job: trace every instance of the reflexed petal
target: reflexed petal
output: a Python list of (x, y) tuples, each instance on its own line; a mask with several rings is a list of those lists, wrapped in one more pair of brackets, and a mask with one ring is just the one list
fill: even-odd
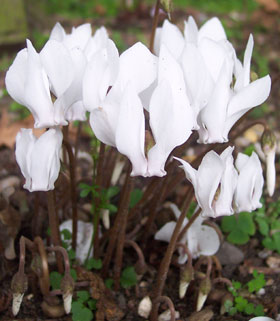
[(47, 74), (51, 84), (54, 95), (57, 97), (61, 96), (69, 87), (72, 82), (74, 78), (73, 69), (73, 65), (70, 54), (69, 50), (61, 43), (55, 40), (49, 40), (45, 45), (40, 53), (40, 57), (44, 68)]
[(223, 173), (221, 181), (220, 192), (217, 200), (213, 206), (215, 210), (215, 217), (226, 215), (232, 215), (234, 212), (232, 208), (233, 197), (234, 193), (237, 183), (238, 178), (238, 174), (233, 164), (233, 159), (232, 154), (234, 147), (228, 147), (220, 156), (223, 161), (224, 161), (225, 165), (224, 173)]
[(30, 174), (32, 181), (31, 187), (30, 191), (45, 191), (54, 189), (54, 183), (59, 175), (60, 167), (60, 159), (59, 159), (63, 136), (61, 130), (58, 128), (51, 128), (38, 138), (35, 144), (32, 152), (31, 161), (31, 167)]
[(200, 41), (204, 38), (208, 38), (213, 40), (217, 42), (221, 40), (225, 40), (227, 39), (225, 31), (220, 21), (217, 17), (213, 17), (204, 23), (204, 24), (200, 29), (198, 35), (198, 40)]
[(227, 59), (227, 53), (224, 47), (211, 39), (205, 38), (200, 41), (198, 48), (203, 58), (208, 71), (209, 71), (214, 82), (217, 82), (218, 79), (221, 71), (222, 70), (225, 59)]
[(196, 236), (198, 241), (199, 249), (199, 255), (202, 255), (209, 256), (213, 255), (219, 250), (220, 244), (219, 236), (215, 230), (209, 226), (203, 225), (201, 225), (199, 230)]
[(197, 170), (193, 168), (190, 164), (183, 160), (179, 158), (175, 157), (172, 158), (178, 161), (182, 164), (181, 169), (182, 167), (185, 172), (186, 178), (191, 182), (194, 187), (195, 191), (196, 190), (198, 182), (197, 181)]
[(251, 60), (253, 49), (254, 43), (252, 34), (250, 34), (248, 42), (246, 48), (244, 56), (243, 67), (241, 72), (238, 76), (236, 80), (236, 82), (234, 86), (234, 90), (238, 92), (240, 90), (246, 86), (249, 85), (250, 81), (250, 70)]
[(242, 89), (232, 97), (229, 103), (228, 110), (228, 117), (231, 116), (240, 111), (250, 109), (263, 103), (268, 97), (270, 92), (271, 86), (271, 79), (269, 75), (261, 78), (251, 83), (247, 86)]
[(51, 32), (49, 40), (54, 40), (62, 42), (64, 39), (66, 35), (64, 28), (63, 28), (59, 22), (57, 22)]
[(90, 38), (92, 32), (91, 27), (92, 26), (88, 23), (81, 25), (76, 28), (73, 27), (72, 29), (72, 33), (71, 34), (67, 34), (64, 40), (65, 45), (70, 49), (77, 47), (81, 49), (82, 50), (84, 50), (86, 45)]
[(157, 81), (154, 81), (151, 85), (139, 94), (139, 96), (141, 100), (143, 106), (145, 110), (149, 111), (150, 103), (152, 95), (154, 91), (157, 86)]
[(223, 137), (223, 132), (227, 114), (227, 107), (230, 96), (230, 84), (231, 80), (232, 70), (225, 60), (219, 77), (212, 94), (206, 107), (202, 109), (198, 117), (198, 124), (200, 125), (199, 134), (199, 142), (206, 143), (214, 143), (219, 142), (221, 143), (227, 141), (227, 137)]
[(149, 87), (153, 82), (156, 78), (157, 72), (157, 57), (152, 54), (142, 43), (139, 42), (134, 45), (125, 51), (120, 57), (119, 74), (115, 84), (117, 90), (123, 91), (128, 83), (129, 82), (133, 83), (137, 93), (139, 93)]
[(238, 155), (236, 162), (236, 166), (239, 172), (238, 181), (234, 199), (237, 207), (238, 212), (244, 211), (248, 211), (250, 212), (262, 206), (260, 202), (260, 198), (262, 194), (263, 183), (264, 183), (261, 164), (255, 152), (249, 157), (240, 153)]
[(30, 174), (31, 160), (31, 156), (34, 145), (36, 141), (36, 137), (32, 134), (32, 129), (21, 129), (18, 133), (16, 137), (16, 147), (15, 152), (16, 160), (26, 181), (24, 186), (29, 190), (31, 189), (31, 179)]
[(8, 92), (11, 97), (19, 103), (23, 105), (26, 105), (24, 97), (25, 96), (24, 91), (24, 85), (25, 85), (27, 69), (28, 59), (27, 49), (25, 48), (18, 52), (18, 53), (13, 63), (10, 67), (6, 74), (5, 81), (6, 87)]
[(130, 160), (132, 164), (132, 169), (131, 176), (135, 176), (139, 175), (146, 176), (147, 168), (147, 161), (145, 157), (144, 149), (145, 129), (145, 121), (143, 109), (140, 99), (136, 93), (135, 89), (132, 84), (128, 84), (125, 90), (121, 101), (117, 127), (115, 135), (116, 142), (116, 146), (119, 152), (127, 156)]
[(172, 235), (176, 225), (176, 222), (171, 221), (171, 222), (166, 223), (155, 235), (155, 240), (163, 241), (166, 242), (170, 242)]
[(167, 20), (165, 20), (161, 29), (160, 36), (160, 48), (163, 43), (166, 46), (176, 60), (179, 58), (182, 52), (185, 42), (184, 38), (181, 32), (177, 26), (171, 23)]
[(100, 50), (106, 48), (108, 39), (109, 39), (108, 34), (106, 28), (102, 26), (101, 28), (97, 29), (93, 37), (90, 38), (86, 46), (85, 51), (84, 51), (87, 58), (90, 61), (93, 55)]
[(37, 53), (29, 40), (27, 40), (28, 58), (28, 62), (26, 79), (25, 88), (25, 98), (26, 104), (32, 113), (35, 120), (35, 127), (37, 128), (50, 127), (55, 125), (54, 116), (54, 109), (51, 98), (49, 88), (49, 84), (46, 73), (42, 67), (39, 54)]
[(148, 171), (150, 176), (156, 175), (158, 176), (162, 176), (166, 174), (164, 167), (166, 161), (169, 155), (175, 147), (181, 145), (188, 139), (191, 134), (193, 126), (193, 113), (188, 105), (188, 101), (183, 99), (178, 101), (175, 100), (170, 87), (171, 87), (167, 81), (162, 81), (156, 89), (151, 99), (150, 108), (150, 124), (156, 145), (151, 148), (148, 154)]
[(185, 20), (184, 36), (186, 41), (189, 42), (196, 44), (197, 44), (198, 38), (198, 28), (195, 21), (191, 15), (186, 23), (186, 21)]
[(213, 90), (214, 83), (209, 72), (207, 72), (207, 69), (203, 59), (198, 49), (195, 45), (190, 43), (191, 44), (186, 44), (183, 52), (181, 58), (187, 89), (192, 105), (195, 109), (197, 114), (201, 108), (205, 107)]
[(82, 101), (77, 101), (67, 109), (67, 111), (65, 115), (65, 118), (69, 121), (76, 121), (76, 120), (80, 121), (84, 121), (87, 119), (86, 115), (86, 111), (85, 109)]
[(213, 211), (212, 204), (218, 187), (221, 181), (222, 176), (224, 169), (224, 164), (222, 160), (218, 154), (213, 151), (209, 151), (204, 157), (198, 169), (196, 177), (197, 177), (197, 185), (195, 188), (195, 192), (197, 200), (199, 204), (202, 209), (202, 216), (214, 216)]

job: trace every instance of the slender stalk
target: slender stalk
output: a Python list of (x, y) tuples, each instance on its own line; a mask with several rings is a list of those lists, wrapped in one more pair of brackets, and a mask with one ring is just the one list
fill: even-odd
[(21, 277), (23, 277), (24, 273), (25, 259), (25, 238), (22, 236), (20, 239), (20, 250), (19, 267), (18, 272)]
[[(123, 202), (123, 205), (120, 214), (120, 222), (118, 239), (116, 251), (116, 256), (114, 270), (114, 284), (115, 290), (118, 290), (119, 288), (120, 279), (123, 261), (123, 252), (125, 241), (125, 237), (127, 222), (129, 211), (130, 196), (133, 189), (134, 184), (134, 180), (128, 173), (125, 189), (125, 194)], [(129, 168), (129, 173), (130, 171), (130, 166)]]
[[(54, 191), (49, 191), (47, 192), (48, 204), (48, 209), (49, 225), (51, 232), (51, 239), (52, 243), (56, 246), (61, 246), (61, 240), (60, 236), (59, 227), (57, 220), (56, 212), (55, 210)], [(63, 264), (61, 255), (57, 254), (56, 255), (56, 259), (59, 273), (63, 273)]]
[(107, 275), (108, 270), (116, 244), (116, 243), (118, 236), (120, 227), (122, 223), (121, 221), (122, 217), (122, 213), (123, 205), (125, 199), (128, 181), (130, 173), (130, 168), (127, 173), (127, 174), (124, 186), (123, 186), (119, 202), (117, 215), (116, 215), (113, 227), (110, 230), (111, 232), (109, 240), (109, 244), (108, 244), (105, 257), (103, 262), (103, 266), (102, 273), (103, 277)]
[(192, 216), (188, 222), (184, 227), (180, 233), (178, 239), (178, 241), (180, 241), (186, 233), (190, 227), (196, 219), (200, 214), (201, 212), (201, 208), (199, 208)]
[(152, 31), (151, 35), (149, 48), (151, 52), (154, 52), (154, 43), (156, 30), (158, 23), (159, 17), (160, 1), (161, 0), (157, 0), (156, 4), (155, 9), (153, 20)]
[(133, 247), (133, 248), (137, 254), (138, 258), (138, 262), (136, 272), (139, 274), (144, 274), (146, 270), (147, 266), (146, 264), (144, 255), (141, 249), (137, 243), (131, 240), (125, 240), (125, 246), (129, 246)]
[(156, 302), (157, 298), (161, 296), (167, 276), (172, 257), (178, 240), (178, 237), (186, 215), (186, 210), (190, 204), (192, 199), (193, 193), (192, 187), (189, 192), (184, 205), (182, 209), (181, 214), (178, 220), (169, 243), (163, 259), (160, 266), (157, 279), (156, 284), (153, 291), (153, 308), (150, 320), (153, 321), (158, 321), (158, 311), (159, 303)]
[[(100, 212), (100, 197), (94, 197), (95, 210), (93, 219), (94, 221), (94, 256), (97, 260), (99, 257), (99, 232)], [(101, 192), (102, 186), (102, 177), (104, 162), (105, 148), (105, 144), (101, 143), (99, 153), (97, 169), (96, 182), (97, 187), (99, 192)]]
[[(76, 163), (75, 157), (73, 153), (72, 148), (70, 144), (67, 140), (64, 139), (63, 142), (64, 145), (68, 154), (69, 161), (70, 181), (71, 196), (72, 210), (72, 247), (74, 251), (76, 250), (77, 240), (78, 219), (77, 214), (77, 200), (76, 179), (76, 175), (75, 171)], [(59, 244), (54, 244), (57, 245)]]
[(81, 134), (83, 123), (82, 121), (79, 121), (78, 127), (77, 131), (76, 136), (74, 147), (74, 151), (75, 161), (77, 158), (78, 151), (79, 139)]
[(61, 246), (54, 246), (52, 247), (47, 247), (47, 250), (50, 251), (58, 252), (62, 254), (64, 261), (65, 274), (70, 274), (70, 264), (68, 254), (66, 250), (67, 249), (65, 249)]

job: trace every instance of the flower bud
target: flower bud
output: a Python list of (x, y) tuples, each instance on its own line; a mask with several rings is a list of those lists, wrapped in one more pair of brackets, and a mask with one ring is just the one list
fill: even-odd
[(171, 16), (170, 14), (172, 10), (173, 5), (173, 1), (171, 0), (161, 0), (160, 2), (163, 8), (166, 12), (168, 15), (169, 20), (171, 20)]
[(261, 141), (262, 149), (265, 155), (266, 161), (266, 174), (267, 188), (269, 196), (272, 196), (274, 192), (275, 188), (276, 175), (275, 164), (275, 157), (276, 149), (277, 145), (276, 138), (273, 132), (269, 130), (265, 130), (261, 138)]
[(193, 269), (192, 265), (189, 266), (187, 265), (182, 272), (181, 275), (179, 287), (179, 295), (180, 299), (184, 298), (185, 295), (187, 291), (189, 284), (193, 279)]
[(68, 314), (71, 312), (71, 308), (72, 298), (74, 290), (74, 285), (75, 287), (74, 281), (70, 274), (65, 274), (65, 275), (61, 281), (61, 289), (63, 297), (64, 307), (66, 314)]
[(107, 209), (101, 209), (102, 222), (103, 222), (104, 227), (108, 230), (110, 227), (110, 211)]
[(20, 309), (21, 304), (23, 299), (24, 294), (26, 291), (28, 287), (28, 280), (26, 275), (24, 274), (20, 274), (18, 271), (14, 276), (11, 283), (11, 288), (13, 295), (12, 312), (15, 317), (18, 313)]
[(211, 290), (211, 281), (209, 277), (207, 277), (203, 279), (200, 284), (198, 298), (197, 302), (197, 306), (196, 311), (200, 311), (202, 308)]
[(146, 319), (149, 317), (152, 307), (152, 302), (149, 296), (145, 296), (140, 302), (138, 308), (138, 315)]

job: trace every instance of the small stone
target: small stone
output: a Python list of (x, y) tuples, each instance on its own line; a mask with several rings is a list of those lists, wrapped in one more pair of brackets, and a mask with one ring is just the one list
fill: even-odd
[(241, 263), (244, 259), (244, 255), (242, 251), (240, 249), (233, 245), (225, 241), (221, 246), (219, 250), (216, 254), (219, 260), (222, 265), (237, 265)]
[[(158, 320), (159, 321), (170, 321), (171, 319), (171, 313), (169, 309), (165, 311), (159, 315)], [(179, 319), (180, 317), (180, 315), (178, 311), (175, 311), (175, 319)]]
[(258, 253), (258, 255), (261, 259), (265, 259), (270, 255), (272, 254), (272, 251), (267, 249), (264, 249)]
[(149, 296), (145, 296), (140, 302), (138, 308), (138, 315), (144, 318), (148, 318), (150, 314), (152, 307), (152, 302)]
[(266, 262), (269, 267), (274, 269), (275, 268), (279, 268), (280, 266), (280, 257), (272, 256), (271, 256), (267, 258)]

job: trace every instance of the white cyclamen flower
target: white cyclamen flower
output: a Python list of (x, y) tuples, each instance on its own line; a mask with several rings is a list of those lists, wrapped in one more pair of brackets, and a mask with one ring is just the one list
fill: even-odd
[(233, 159), (232, 155), (233, 147), (229, 147), (224, 150), (222, 154), (220, 155), (213, 151), (208, 152), (203, 158), (198, 170), (194, 169), (190, 164), (183, 160), (178, 158), (173, 157), (182, 163), (187, 179), (193, 184), (197, 201), (202, 210), (202, 216), (216, 217), (226, 215), (231, 215), (234, 213), (232, 207), (233, 197), (237, 182), (237, 172), (233, 165)]
[(59, 174), (60, 168), (60, 159), (59, 159), (63, 136), (61, 130), (58, 128), (51, 128), (38, 138), (34, 136), (31, 129), (21, 129), (16, 138), (16, 149), (15, 151), (17, 163), (18, 163), (22, 173), (26, 180), (24, 187), (31, 192), (36, 191), (46, 191), (54, 189), (54, 184)]
[[(212, 227), (202, 224), (204, 220), (200, 215), (194, 222), (190, 227), (180, 242), (182, 243), (186, 243), (189, 250), (194, 258), (204, 255), (208, 256), (213, 255), (218, 251), (220, 244), (219, 236), (216, 231)], [(155, 235), (155, 239), (161, 241), (170, 242), (172, 235), (176, 225), (176, 221), (172, 221), (165, 224)], [(178, 248), (179, 255), (178, 264), (184, 264), (187, 260), (187, 254), (185, 254), (182, 248)], [(174, 214), (178, 220), (181, 213), (178, 208), (175, 204), (171, 204), (170, 207), (174, 213)], [(185, 217), (182, 229), (188, 222), (188, 219)]]
[(266, 317), (263, 316), (259, 317), (255, 317), (249, 320), (250, 321), (275, 321), (275, 320), (269, 317)]
[(185, 84), (182, 70), (167, 48), (163, 44), (160, 51), (158, 73), (158, 84), (152, 95), (149, 109), (150, 121), (150, 125), (155, 141), (155, 145), (149, 150), (148, 157), (148, 176), (163, 176), (167, 173), (164, 169), (165, 163), (169, 155), (175, 147), (180, 145), (187, 141), (192, 132), (192, 130), (195, 126), (195, 121), (194, 114), (185, 91)]
[[(126, 51), (119, 57), (118, 66), (118, 73), (112, 88), (106, 96), (110, 82), (104, 79), (102, 93), (103, 94), (96, 98), (96, 92), (91, 91), (92, 82), (88, 81), (92, 78), (84, 79), (84, 101), (99, 101), (99, 105), (92, 103), (93, 109), (90, 115), (90, 124), (97, 138), (104, 143), (117, 148), (119, 152), (127, 156), (130, 160), (132, 164), (132, 171), (131, 175), (141, 175), (146, 176), (147, 170), (147, 162), (144, 151), (145, 127), (144, 110), (140, 99), (138, 95), (153, 83), (156, 77), (157, 65), (157, 59), (142, 43), (137, 43)], [(104, 71), (108, 70), (106, 63)], [(113, 75), (109, 71), (107, 75)]]
[(246, 211), (251, 212), (258, 208), (262, 207), (260, 200), (262, 193), (263, 186), (264, 182), (260, 160), (254, 151), (250, 157), (244, 154), (239, 153), (235, 163), (238, 171), (239, 172), (237, 185), (234, 197), (235, 205), (238, 212)]

